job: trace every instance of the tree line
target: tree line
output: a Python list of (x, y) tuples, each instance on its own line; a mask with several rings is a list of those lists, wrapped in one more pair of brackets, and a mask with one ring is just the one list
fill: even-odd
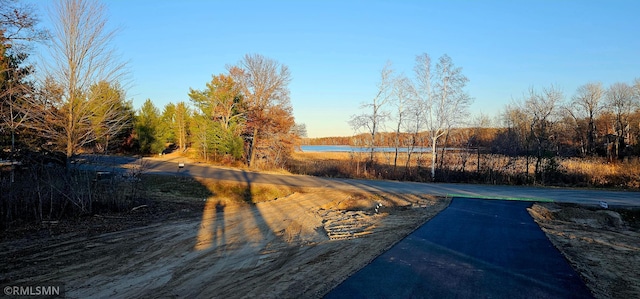
[[(120, 211), (140, 202), (137, 189), (141, 165), (128, 171), (128, 177), (103, 181), (93, 172), (74, 167), (75, 157), (84, 153), (158, 154), (174, 149), (183, 151), (191, 147), (204, 160), (223, 160), (232, 163), (245, 163), (251, 167), (282, 167), (304, 131), (304, 126), (295, 124), (289, 97), (290, 72), (287, 66), (258, 54), (246, 54), (238, 63), (227, 66), (227, 72), (213, 76), (203, 89), (185, 91), (190, 101), (166, 104), (161, 110), (149, 99), (137, 111), (126, 97), (130, 79), (125, 62), (112, 44), (117, 31), (109, 26), (104, 4), (91, 0), (58, 0), (51, 4), (51, 29), (41, 29), (32, 4), (25, 4), (17, 0), (0, 0), (0, 227), (19, 221), (44, 220), (95, 213), (101, 209)], [(37, 45), (45, 45), (43, 59), (36, 69), (30, 57)]]
[(214, 75), (203, 90), (190, 88), (189, 95), (190, 103), (180, 102), (176, 104), (168, 103), (161, 112), (149, 98), (140, 109), (135, 126), (135, 135), (136, 145), (142, 153), (161, 154), (166, 151), (168, 144), (174, 144), (177, 150), (184, 150), (191, 146), (203, 160), (211, 160), (242, 161), (251, 166), (258, 164), (269, 167), (282, 167), (298, 143), (303, 126), (295, 124), (289, 99), (288, 84), (290, 80), (290, 74), (287, 67), (260, 55), (246, 55), (239, 64), (226, 67), (229, 73)]
[[(119, 56), (112, 44), (116, 31), (108, 29), (104, 6), (98, 2), (82, 0), (63, 0), (55, 3), (52, 13), (54, 25), (51, 31), (37, 29), (37, 19), (31, 7), (14, 0), (2, 0), (2, 19), (0, 23), (0, 89), (1, 109), (0, 136), (4, 158), (17, 159), (20, 152), (45, 152), (65, 163), (80, 152), (108, 153), (115, 151), (146, 154), (158, 154), (175, 145), (180, 151), (192, 146), (203, 159), (242, 161), (251, 166), (259, 164), (269, 167), (280, 167), (294, 148), (299, 131), (292, 114), (288, 86), (291, 76), (287, 66), (259, 54), (247, 55), (237, 64), (227, 66), (228, 73), (215, 75), (203, 90), (190, 89), (188, 93), (189, 101), (168, 104), (160, 110), (148, 99), (137, 112), (126, 98), (128, 76), (125, 63), (118, 60)], [(46, 42), (50, 45), (48, 57), (37, 71), (28, 61), (32, 43)]]
[(531, 88), (520, 97), (512, 100), (494, 120), (480, 114), (470, 119), (469, 106), (472, 100), (465, 89), (468, 79), (462, 72), (462, 68), (456, 67), (448, 55), (442, 55), (433, 68), (429, 54), (417, 55), (413, 78), (395, 72), (389, 63), (382, 69), (376, 95), (371, 101), (362, 104), (360, 114), (353, 115), (349, 121), (356, 134), (352, 137), (329, 137), (303, 140), (305, 144), (346, 144), (359, 147), (369, 148), (368, 163), (370, 167), (374, 164), (375, 148), (383, 146), (395, 148), (392, 167), (396, 168), (400, 149), (408, 155), (406, 168), (411, 167), (412, 155), (419, 154), (416, 163), (418, 168), (423, 166), (422, 154), (429, 148), (431, 163), (431, 179), (435, 180), (439, 160), (441, 169), (447, 150), (452, 147), (459, 151), (468, 152), (473, 149), (479, 153), (526, 157), (526, 173), (532, 172), (538, 178), (543, 170), (556, 163), (555, 157), (604, 157), (609, 161), (618, 161), (640, 155), (640, 79), (636, 79), (631, 83), (619, 82), (606, 87), (600, 82), (590, 82), (578, 87), (572, 96), (566, 97), (561, 89), (553, 85), (539, 89)]
[(522, 155), (533, 158), (534, 173), (540, 173), (542, 165), (553, 163), (555, 157), (603, 157), (611, 162), (624, 160), (631, 156), (640, 156), (640, 79), (635, 79), (632, 84), (621, 82), (615, 83), (605, 88), (600, 82), (592, 82), (579, 86), (572, 96), (567, 98), (557, 86), (550, 86), (538, 90), (531, 88), (520, 98), (505, 107), (501, 116), (503, 130), (495, 138), (495, 151), (512, 155)]

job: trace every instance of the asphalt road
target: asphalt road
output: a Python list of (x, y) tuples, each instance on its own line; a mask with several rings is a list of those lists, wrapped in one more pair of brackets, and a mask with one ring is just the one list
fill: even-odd
[(592, 298), (591, 294), (579, 276), (569, 265), (562, 255), (550, 242), (525, 209), (533, 203), (508, 201), (461, 198), (454, 198), (449, 207), (331, 291), (325, 298)]
[[(184, 168), (178, 168), (180, 160), (168, 161), (144, 158), (146, 173), (153, 173), (179, 175), (208, 178), (228, 181), (275, 184), (299, 187), (325, 187), (343, 190), (383, 191), (388, 192), (420, 194), (430, 194), (454, 197), (477, 197), (524, 200), (566, 202), (593, 205), (598, 205), (600, 201), (605, 201), (610, 206), (617, 206), (636, 207), (640, 206), (640, 192), (561, 188), (491, 185), (437, 183), (423, 183), (371, 180), (335, 179), (296, 175), (287, 175), (262, 173), (211, 166), (203, 164), (193, 164), (185, 163)], [(124, 157), (95, 157), (91, 160), (102, 162), (104, 170), (114, 170), (120, 165), (128, 163), (136, 163), (137, 159)]]

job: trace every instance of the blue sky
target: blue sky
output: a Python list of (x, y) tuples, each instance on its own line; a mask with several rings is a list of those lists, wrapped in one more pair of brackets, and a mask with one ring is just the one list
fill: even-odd
[[(188, 101), (188, 88), (203, 89), (213, 74), (225, 73), (225, 66), (239, 62), (246, 53), (258, 53), (287, 65), (292, 72), (291, 101), (297, 123), (305, 123), (310, 137), (347, 136), (353, 133), (347, 122), (351, 115), (358, 113), (360, 104), (374, 98), (381, 70), (389, 60), (397, 72), (412, 76), (415, 56), (427, 52), (434, 60), (444, 54), (448, 54), (470, 80), (467, 91), (475, 100), (470, 111), (475, 114), (498, 115), (505, 105), (518, 98), (530, 87), (541, 88), (554, 84), (563, 90), (568, 99), (579, 85), (595, 81), (608, 85), (615, 82), (630, 82), (640, 76), (639, 1), (312, 1), (168, 1), (156, 0), (106, 1), (110, 24), (121, 28), (115, 46), (123, 59), (129, 61), (131, 84), (128, 94), (137, 109), (149, 97), (160, 109), (168, 102)], [(46, 8), (50, 1), (31, 1), (38, 6), (43, 25), (47, 26)]]

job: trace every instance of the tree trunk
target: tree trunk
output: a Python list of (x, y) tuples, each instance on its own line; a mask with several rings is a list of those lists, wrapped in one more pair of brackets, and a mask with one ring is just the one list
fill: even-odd
[(248, 164), (250, 168), (254, 166), (255, 164), (254, 159), (255, 161), (256, 152), (255, 148), (256, 146), (258, 133), (258, 129), (259, 128), (255, 127), (254, 128), (253, 136), (250, 148), (250, 152)]
[(432, 140), (432, 156), (431, 175), (432, 181), (435, 181), (435, 175), (436, 159), (437, 151), (436, 147), (437, 143), (437, 137)]
[(444, 142), (442, 148), (439, 162), (440, 164), (440, 168), (443, 169), (443, 166), (446, 149), (448, 145), (449, 132), (447, 129), (447, 133), (446, 133)]
[(587, 154), (592, 156), (595, 152), (595, 126), (592, 116), (589, 120), (589, 126), (587, 140)]
[(372, 165), (374, 160), (374, 154), (376, 142), (375, 141), (375, 123), (374, 125), (374, 130), (373, 128), (374, 133), (372, 133), (371, 142), (370, 147), (371, 145), (370, 153), (369, 164)]
[(398, 125), (396, 129), (395, 140), (394, 139), (395, 145), (394, 143), (395, 147), (394, 166), (394, 175), (396, 174), (397, 168), (397, 164), (399, 148), (399, 144), (400, 124), (402, 123), (398, 122)]
[(11, 149), (12, 159), (15, 152), (15, 129), (12, 125), (11, 132)]
[(407, 147), (407, 159), (405, 165), (405, 179), (408, 175), (412, 174), (410, 173), (411, 161), (411, 157), (413, 153), (415, 146), (415, 137), (412, 137), (411, 144), (411, 145)]
[(399, 149), (397, 144), (395, 148), (394, 165), (394, 175), (396, 174), (397, 168), (398, 153)]
[(66, 157), (65, 166), (67, 171), (69, 171), (71, 166), (70, 164), (71, 160), (71, 156), (72, 157), (74, 153), (73, 149), (72, 140), (71, 134), (67, 133), (67, 141), (66, 154), (65, 159)]
[(480, 173), (480, 146), (478, 146), (477, 149), (477, 173)]

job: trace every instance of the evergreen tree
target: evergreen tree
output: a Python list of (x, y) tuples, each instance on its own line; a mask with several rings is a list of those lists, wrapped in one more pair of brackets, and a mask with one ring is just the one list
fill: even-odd
[(136, 118), (135, 133), (140, 153), (146, 153), (144, 154), (152, 153), (156, 154), (162, 152), (165, 148), (165, 144), (162, 138), (161, 133), (158, 129), (160, 127), (161, 121), (159, 110), (154, 105), (150, 99), (147, 99), (140, 109)]
[(207, 88), (201, 91), (199, 90), (190, 89), (189, 96), (191, 100), (200, 111), (194, 119), (194, 126), (192, 126), (192, 130), (194, 145), (206, 160), (208, 156), (213, 154), (215, 159), (225, 156), (235, 159), (241, 159), (244, 153), (243, 140), (241, 134), (244, 127), (244, 117), (242, 99), (237, 85), (230, 76), (222, 74), (214, 76), (210, 82), (206, 84)]

